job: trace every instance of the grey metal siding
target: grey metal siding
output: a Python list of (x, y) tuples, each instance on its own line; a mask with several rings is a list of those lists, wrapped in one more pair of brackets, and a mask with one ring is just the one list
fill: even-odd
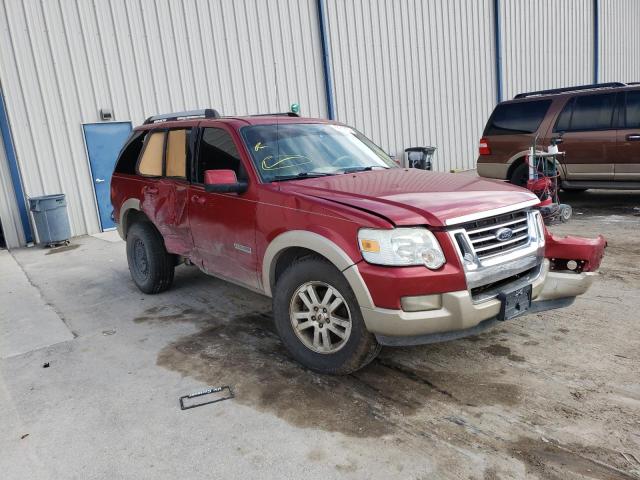
[(493, 32), (490, 0), (468, 0), (451, 2), (411, 0), (398, 1), (390, 0), (327, 0), (329, 36), (337, 119), (355, 126), (393, 155), (410, 146), (435, 145), (438, 149), (435, 159), (435, 169), (474, 168), (477, 143), (496, 98), (495, 87)]
[(502, 66), (504, 99), (508, 99), (521, 92), (575, 85), (593, 83), (593, 55), (594, 37), (593, 0), (501, 0), (500, 5), (500, 21), (502, 28)]
[(599, 0), (600, 7), (599, 16), (599, 42), (600, 76), (599, 81), (604, 82), (614, 81), (631, 82), (640, 82), (640, 3), (636, 0)]
[(26, 195), (66, 193), (72, 230), (75, 235), (98, 232), (99, 226), (81, 124), (99, 121), (99, 108), (112, 108), (116, 120), (130, 120), (136, 125), (153, 113), (208, 107), (218, 108), (223, 114), (242, 114), (287, 110), (292, 102), (300, 103), (304, 115), (326, 117), (326, 102), (323, 86), (320, 40), (315, 0), (146, 0), (136, 1), (114, 0), (89, 1), (73, 0), (0, 0), (0, 72)]

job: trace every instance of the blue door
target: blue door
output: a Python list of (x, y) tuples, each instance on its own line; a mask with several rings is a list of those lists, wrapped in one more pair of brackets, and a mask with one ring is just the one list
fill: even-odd
[(83, 127), (86, 147), (89, 159), (97, 205), (99, 214), (102, 231), (116, 227), (111, 217), (112, 209), (110, 198), (110, 188), (111, 178), (119, 153), (132, 129), (131, 122), (111, 122), (105, 123), (84, 124)]

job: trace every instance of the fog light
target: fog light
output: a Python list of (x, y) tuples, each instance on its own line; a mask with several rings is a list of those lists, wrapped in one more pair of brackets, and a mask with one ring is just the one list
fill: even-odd
[(567, 268), (572, 271), (575, 270), (578, 266), (577, 262), (574, 260), (569, 260), (567, 263)]
[(401, 297), (401, 306), (403, 311), (408, 312), (424, 311), (440, 309), (442, 306), (442, 297), (439, 293), (434, 295), (416, 296)]
[(427, 268), (434, 270), (439, 268), (445, 263), (445, 259), (441, 251), (433, 248), (429, 248), (422, 251), (421, 256), (424, 263)]

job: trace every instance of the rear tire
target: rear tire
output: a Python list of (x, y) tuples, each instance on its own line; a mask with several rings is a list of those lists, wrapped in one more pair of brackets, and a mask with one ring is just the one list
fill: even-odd
[(365, 366), (377, 356), (381, 349), (374, 335), (367, 330), (354, 294), (343, 274), (327, 261), (316, 257), (307, 257), (295, 262), (282, 273), (274, 290), (273, 307), (275, 325), (282, 341), (293, 357), (300, 363), (310, 369), (323, 374), (348, 374)]
[(512, 173), (509, 179), (510, 183), (522, 187), (526, 187), (529, 176), (529, 168), (526, 163), (522, 163), (518, 165)]
[(175, 260), (173, 256), (166, 251), (162, 237), (152, 224), (147, 222), (138, 222), (131, 226), (127, 234), (127, 259), (132, 279), (138, 288), (143, 292), (149, 294), (155, 294), (165, 291), (171, 286), (174, 276)]

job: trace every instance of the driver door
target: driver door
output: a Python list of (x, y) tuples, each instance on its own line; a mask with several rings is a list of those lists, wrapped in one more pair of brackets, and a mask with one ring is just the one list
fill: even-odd
[(238, 180), (248, 180), (247, 172), (240, 154), (239, 139), (235, 138), (233, 132), (222, 126), (201, 128), (198, 141), (197, 156), (191, 185), (189, 189), (189, 219), (194, 245), (194, 254), (192, 258), (206, 271), (220, 277), (258, 289), (258, 281), (255, 228), (256, 214), (255, 185), (250, 182), (247, 191), (243, 193), (209, 193), (204, 190), (204, 171), (209, 170), (229, 169), (235, 171)]

